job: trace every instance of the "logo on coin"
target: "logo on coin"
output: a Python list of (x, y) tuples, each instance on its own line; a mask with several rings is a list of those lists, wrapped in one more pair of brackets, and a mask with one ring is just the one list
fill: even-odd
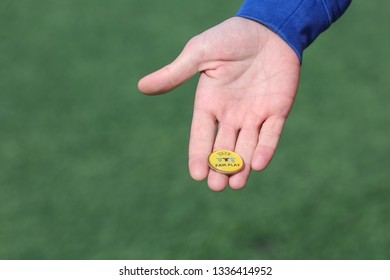
[(229, 162), (229, 160), (234, 163), (235, 162), (235, 158), (218, 158), (216, 159), (220, 162), (224, 162), (222, 161), (226, 162)]

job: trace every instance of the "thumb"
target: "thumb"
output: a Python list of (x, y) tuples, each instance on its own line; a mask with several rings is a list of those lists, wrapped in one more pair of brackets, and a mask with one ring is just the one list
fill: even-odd
[(139, 90), (144, 93), (150, 95), (155, 95), (165, 93), (174, 89), (184, 83), (199, 71), (199, 67), (201, 59), (201, 53), (200, 48), (201, 44), (194, 38), (189, 41), (179, 56), (171, 63), (153, 73), (146, 76), (139, 81), (138, 86)]

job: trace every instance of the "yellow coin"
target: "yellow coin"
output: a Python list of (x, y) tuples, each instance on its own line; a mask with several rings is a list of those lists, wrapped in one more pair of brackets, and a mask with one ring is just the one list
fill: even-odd
[(220, 150), (213, 152), (209, 157), (209, 167), (217, 172), (224, 174), (228, 174), (228, 175), (237, 173), (241, 171), (244, 167), (244, 162), (242, 158), (238, 154), (231, 151), (225, 150)]

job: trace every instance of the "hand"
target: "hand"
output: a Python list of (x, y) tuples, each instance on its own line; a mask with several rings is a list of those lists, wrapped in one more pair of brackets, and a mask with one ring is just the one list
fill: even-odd
[[(196, 93), (189, 149), (189, 167), (192, 178), (200, 181), (208, 177), (208, 186), (215, 191), (223, 191), (229, 183), (231, 189), (241, 189), (246, 185), (251, 170), (260, 171), (266, 167), (274, 155), (284, 125), (294, 101), (299, 82), (300, 62), (294, 51), (277, 35), (261, 24), (244, 18), (234, 17), (191, 39), (177, 59), (170, 64), (140, 80), (138, 87), (144, 94), (153, 95), (168, 92), (185, 82), (198, 72), (201, 73)], [(211, 151), (222, 149), (234, 151), (241, 155), (245, 163), (245, 168), (239, 173), (229, 176), (210, 170), (208, 166), (208, 157)]]

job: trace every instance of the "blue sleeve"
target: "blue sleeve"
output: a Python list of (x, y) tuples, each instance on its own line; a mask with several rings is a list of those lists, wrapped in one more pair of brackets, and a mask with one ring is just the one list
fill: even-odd
[(254, 20), (266, 26), (275, 32), (290, 45), (297, 54), (301, 62), (303, 50), (311, 44), (320, 33), (324, 31), (335, 21), (341, 16), (348, 7), (352, 0), (246, 0), (237, 14), (238, 16)]

